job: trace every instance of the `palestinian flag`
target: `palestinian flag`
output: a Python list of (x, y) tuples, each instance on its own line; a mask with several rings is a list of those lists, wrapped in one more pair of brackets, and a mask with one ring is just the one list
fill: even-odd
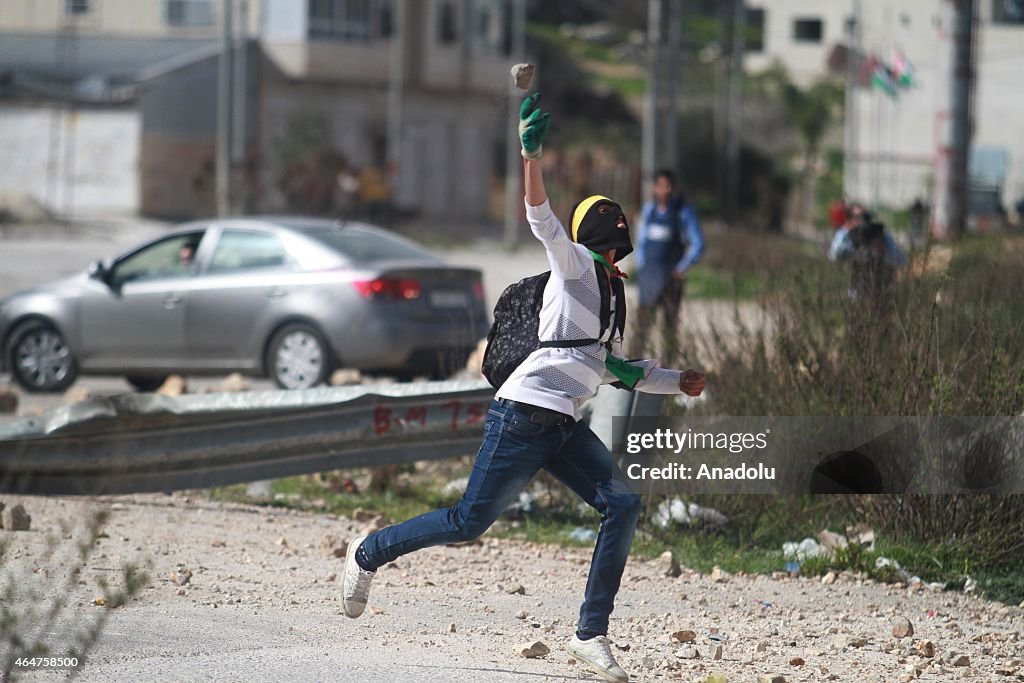
[(901, 88), (909, 88), (916, 85), (916, 77), (915, 72), (911, 63), (901, 51), (895, 52), (892, 69), (895, 79), (896, 85)]
[(876, 59), (877, 64), (871, 75), (871, 82), (874, 87), (878, 88), (891, 97), (896, 97), (897, 93), (898, 80), (893, 68)]

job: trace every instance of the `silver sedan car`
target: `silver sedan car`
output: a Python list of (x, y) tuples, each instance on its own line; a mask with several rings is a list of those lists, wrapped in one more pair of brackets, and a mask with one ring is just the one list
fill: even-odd
[(440, 377), (461, 366), (489, 326), (480, 271), (449, 266), (413, 242), (368, 225), (312, 219), (275, 217), (192, 222), (107, 262), (95, 262), (86, 273), (0, 299), (0, 370), (7, 370), (26, 390), (44, 392), (63, 391), (81, 374), (123, 374), (139, 390), (153, 390), (170, 374), (218, 374), (235, 371), (256, 376), (269, 376), (282, 388), (307, 388), (323, 383), (335, 368), (346, 367), (404, 377), (420, 375)]

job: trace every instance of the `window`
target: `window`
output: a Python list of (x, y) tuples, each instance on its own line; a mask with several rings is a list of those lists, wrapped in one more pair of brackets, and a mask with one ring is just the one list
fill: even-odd
[(800, 18), (794, 20), (793, 27), (793, 38), (796, 42), (819, 43), (822, 41), (823, 31), (823, 20), (816, 18)]
[(213, 9), (212, 0), (166, 0), (165, 16), (167, 25), (178, 26), (213, 26)]
[(65, 7), (66, 14), (71, 15), (83, 15), (88, 13), (90, 9), (90, 5), (89, 0), (66, 0)]
[(993, 22), (1001, 24), (1024, 24), (1024, 0), (993, 0)]
[(275, 268), (286, 265), (288, 259), (285, 249), (277, 237), (269, 233), (229, 229), (223, 232), (211, 259), (208, 272), (212, 274), (227, 273), (254, 269)]
[(471, 19), (469, 24), (472, 28), (472, 34), (469, 34), (476, 52), (484, 54), (490, 54), (509, 53), (505, 50), (510, 47), (511, 37), (508, 31), (510, 26), (508, 21), (503, 20), (506, 4), (498, 0), (470, 0), (471, 8)]
[(440, 6), (440, 10), (438, 16), (438, 41), (442, 44), (452, 44), (458, 40), (458, 36), (454, 4), (450, 1), (445, 1)]
[(394, 31), (394, 18), (392, 5), (390, 0), (382, 0), (378, 2), (379, 8), (378, 19), (379, 23), (378, 34), (381, 38), (390, 38)]
[(746, 8), (746, 22), (747, 26), (746, 33), (745, 48), (747, 52), (762, 52), (764, 49), (764, 38), (765, 10), (762, 8)]
[(310, 38), (338, 40), (368, 40), (371, 36), (371, 0), (309, 0), (309, 15), (308, 34)]
[(119, 261), (114, 265), (110, 281), (118, 285), (128, 282), (147, 280), (184, 277), (191, 274), (194, 259), (204, 232), (197, 232), (173, 236), (142, 248)]

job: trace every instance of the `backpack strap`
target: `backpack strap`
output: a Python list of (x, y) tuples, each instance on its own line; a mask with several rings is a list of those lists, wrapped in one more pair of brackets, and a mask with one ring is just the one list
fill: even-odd
[(620, 337), (624, 337), (624, 330), (626, 315), (626, 299), (623, 280), (616, 278), (611, 281), (616, 299), (615, 324), (614, 328)]
[[(600, 291), (600, 329), (598, 339), (556, 340), (540, 341), (539, 346), (543, 348), (576, 348), (601, 343), (599, 339), (612, 324), (621, 336), (623, 333), (626, 313), (624, 287), (622, 280), (618, 278), (610, 278), (604, 266), (599, 262), (595, 260), (594, 264)], [(608, 284), (609, 279), (617, 300), (615, 322), (611, 321), (611, 295)]]
[(576, 348), (591, 345), (597, 343), (601, 343), (596, 339), (578, 339), (574, 340), (558, 340), (540, 341), (539, 346), (543, 348)]
[(611, 326), (611, 307), (609, 287), (609, 280), (611, 279), (604, 265), (595, 260), (594, 262), (600, 293), (600, 312), (599, 317), (600, 323), (599, 338), (603, 336), (604, 332)]

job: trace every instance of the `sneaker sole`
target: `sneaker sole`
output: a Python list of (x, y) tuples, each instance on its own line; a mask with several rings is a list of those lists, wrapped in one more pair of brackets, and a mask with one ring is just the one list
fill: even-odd
[(605, 670), (602, 666), (585, 655), (577, 651), (571, 647), (566, 648), (571, 656), (587, 664), (592, 670), (596, 674), (603, 679), (612, 683), (628, 683), (629, 678), (623, 679), (615, 676)]
[(349, 542), (346, 552), (346, 561), (345, 572), (343, 576), (342, 597), (343, 595), (343, 612), (346, 617), (354, 619), (360, 617), (365, 610), (366, 604), (362, 604), (357, 611), (350, 611), (348, 602), (344, 600), (345, 589), (348, 577), (351, 569), (350, 565), (356, 563), (355, 557), (355, 553), (358, 548), (356, 543), (366, 539), (363, 537), (358, 537)]

